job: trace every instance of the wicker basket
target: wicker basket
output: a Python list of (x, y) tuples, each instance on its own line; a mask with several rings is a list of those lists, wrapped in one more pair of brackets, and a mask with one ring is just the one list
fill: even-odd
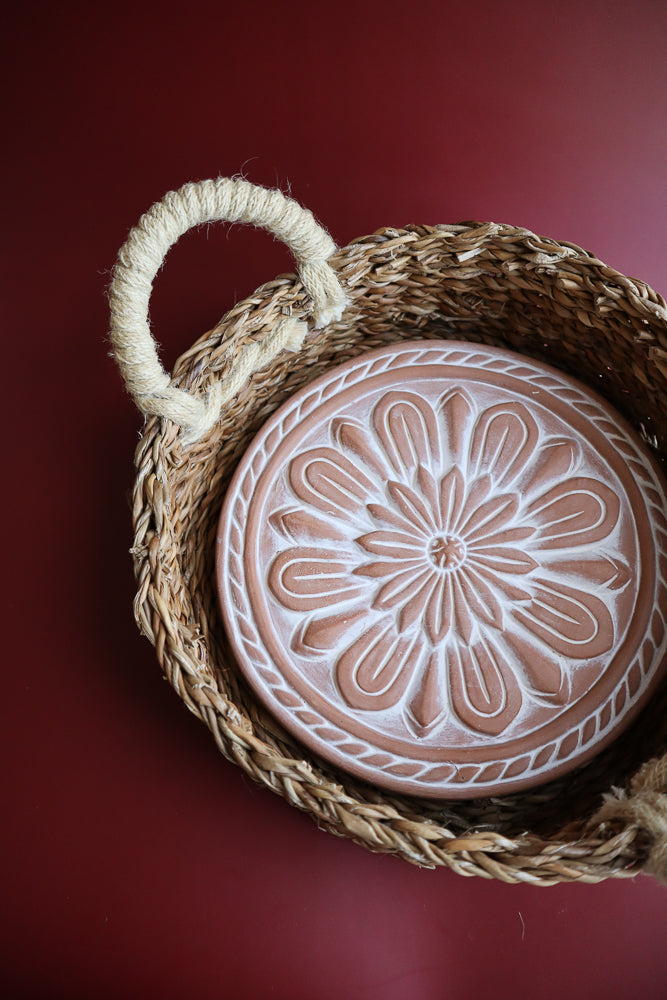
[[(521, 794), (452, 804), (388, 794), (355, 780), (308, 755), (258, 704), (235, 667), (218, 614), (213, 566), (217, 521), (227, 484), (246, 447), (266, 419), (291, 393), (332, 367), (367, 350), (402, 339), (463, 339), (506, 347), (554, 365), (596, 388), (631, 422), (661, 459), (667, 454), (667, 310), (663, 299), (641, 282), (623, 276), (583, 250), (506, 225), (472, 223), (383, 229), (338, 251), (309, 214), (281, 195), (238, 180), (193, 184), (169, 195), (144, 216), (120, 253), (111, 292), (112, 342), (128, 386), (148, 418), (136, 455), (133, 553), (138, 589), (134, 610), (140, 630), (153, 642), (165, 675), (188, 707), (210, 728), (223, 754), (331, 832), (345, 836), (374, 851), (393, 853), (421, 867), (449, 866), (458, 873), (545, 885), (563, 881), (597, 882), (611, 876), (632, 876), (642, 869), (667, 878), (667, 684), (662, 687), (633, 726), (607, 750), (570, 776)], [(282, 275), (242, 302), (179, 359), (171, 379), (160, 369), (146, 319), (152, 280), (169, 246), (191, 225), (215, 219), (251, 222), (286, 240), (299, 262), (299, 276)]]

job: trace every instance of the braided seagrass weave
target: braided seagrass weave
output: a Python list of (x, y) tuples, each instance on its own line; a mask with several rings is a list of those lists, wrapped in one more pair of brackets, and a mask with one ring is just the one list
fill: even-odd
[[(195, 183), (169, 195), (142, 218), (120, 253), (111, 290), (112, 343), (128, 387), (148, 419), (136, 455), (133, 556), (138, 587), (134, 610), (140, 629), (155, 646), (164, 673), (187, 706), (210, 728), (222, 753), (325, 828), (375, 851), (393, 853), (418, 866), (448, 866), (460, 874), (545, 885), (566, 881), (594, 882), (647, 870), (667, 881), (667, 684), (663, 684), (639, 718), (613, 745), (572, 775), (520, 794), (450, 804), (380, 792), (309, 756), (256, 701), (235, 667), (218, 614), (213, 567), (217, 523), (226, 488), (243, 452), (268, 416), (297, 389), (333, 367), (370, 349), (401, 340), (452, 339), (497, 345), (539, 359), (579, 378), (608, 399), (641, 434), (660, 460), (667, 458), (667, 309), (663, 299), (643, 283), (623, 276), (578, 247), (545, 239), (513, 226), (477, 223), (383, 229), (338, 251), (310, 214), (280, 194), (236, 180)], [(179, 359), (171, 377), (161, 370), (146, 319), (152, 281), (170, 245), (191, 226), (216, 219), (247, 222), (266, 228), (289, 245), (298, 263), (298, 276), (282, 275), (239, 304)]]

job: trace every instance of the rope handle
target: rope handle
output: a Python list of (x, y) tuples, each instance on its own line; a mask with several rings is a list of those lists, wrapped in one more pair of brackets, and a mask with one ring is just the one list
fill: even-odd
[(309, 313), (317, 328), (340, 319), (347, 300), (336, 274), (327, 262), (337, 248), (327, 233), (316, 222), (312, 213), (278, 191), (256, 186), (244, 180), (222, 178), (187, 184), (168, 194), (143, 215), (119, 252), (110, 289), (111, 337), (112, 349), (128, 389), (142, 413), (167, 417), (184, 430), (183, 443), (192, 443), (215, 424), (222, 406), (236, 394), (249, 376), (272, 360), (282, 349), (299, 350), (307, 331), (307, 322), (286, 316), (261, 343), (250, 345), (224, 381), (213, 386), (205, 396), (196, 396), (171, 384), (171, 378), (158, 361), (157, 346), (149, 327), (148, 310), (152, 284), (170, 247), (191, 227), (214, 221), (241, 222), (263, 228), (285, 243), (296, 259), (299, 276), (312, 301)]

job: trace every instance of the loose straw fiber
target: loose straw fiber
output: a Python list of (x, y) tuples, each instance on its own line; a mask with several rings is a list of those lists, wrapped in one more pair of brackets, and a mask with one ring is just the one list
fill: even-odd
[[(187, 185), (150, 209), (133, 231), (119, 255), (111, 290), (112, 344), (126, 383), (147, 420), (137, 452), (133, 505), (136, 622), (153, 644), (164, 673), (189, 709), (208, 726), (223, 754), (327, 829), (375, 851), (393, 853), (421, 867), (448, 866), (460, 874), (542, 885), (566, 881), (595, 882), (647, 870), (667, 882), (667, 683), (660, 689), (630, 730), (591, 762), (565, 778), (518, 795), (448, 804), (384, 793), (322, 763), (286, 734), (256, 701), (238, 673), (218, 615), (213, 566), (217, 521), (228, 482), (246, 447), (269, 415), (293, 392), (332, 367), (373, 348), (404, 339), (463, 339), (505, 347), (544, 361), (574, 375), (602, 394), (634, 425), (661, 460), (667, 456), (667, 310), (663, 299), (642, 282), (623, 276), (582, 249), (503, 224), (389, 227), (338, 250), (309, 213), (282, 195), (241, 181), (219, 180)], [(297, 260), (298, 274), (279, 277), (239, 304), (179, 359), (171, 378), (160, 366), (146, 317), (152, 282), (170, 245), (191, 226), (218, 219), (255, 224), (287, 243)]]

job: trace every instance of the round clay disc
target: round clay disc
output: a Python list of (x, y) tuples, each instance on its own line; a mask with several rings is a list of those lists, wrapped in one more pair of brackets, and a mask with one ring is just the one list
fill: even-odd
[(288, 731), (324, 759), (380, 787), (433, 798), (468, 798), (512, 792), (544, 782), (583, 763), (616, 737), (647, 700), (666, 667), (666, 492), (654, 461), (629, 425), (604, 401), (561, 372), (510, 352), (470, 343), (429, 341), (405, 343), (371, 351), (331, 371), (298, 392), (267, 421), (238, 466), (221, 515), (217, 544), (217, 577), (223, 617), (239, 666), (257, 695)]

